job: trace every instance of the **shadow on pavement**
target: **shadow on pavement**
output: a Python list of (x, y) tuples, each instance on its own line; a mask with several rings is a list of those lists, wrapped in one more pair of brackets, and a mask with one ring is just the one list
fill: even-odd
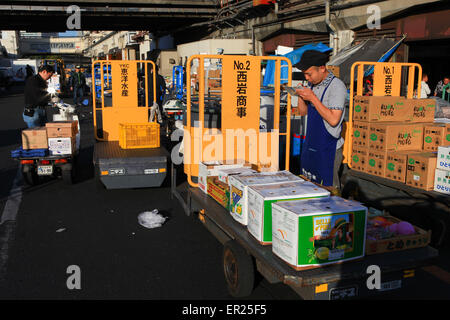
[(3, 147), (20, 144), (22, 143), (21, 133), (24, 128), (25, 130), (25, 126), (21, 128), (6, 130), (0, 130), (0, 138), (1, 136), (0, 143), (0, 148)]

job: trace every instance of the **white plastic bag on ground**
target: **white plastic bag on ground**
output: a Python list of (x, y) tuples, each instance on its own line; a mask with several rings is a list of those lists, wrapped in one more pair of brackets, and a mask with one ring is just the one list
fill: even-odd
[(164, 222), (165, 222), (167, 218), (162, 216), (159, 214), (157, 209), (153, 209), (155, 210), (149, 212), (149, 211), (144, 212), (138, 215), (138, 221), (140, 225), (144, 227), (149, 229), (154, 228), (161, 227)]

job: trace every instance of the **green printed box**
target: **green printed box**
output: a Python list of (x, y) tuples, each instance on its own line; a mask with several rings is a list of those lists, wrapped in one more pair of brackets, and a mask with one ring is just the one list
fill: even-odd
[(271, 244), (272, 240), (272, 204), (279, 201), (284, 201), (325, 197), (329, 197), (329, 191), (319, 187), (312, 183), (307, 181), (301, 181), (297, 182), (287, 182), (270, 185), (248, 186), (248, 208), (249, 210), (247, 227), (249, 232), (263, 245)]
[(424, 124), (420, 123), (372, 123), (369, 127), (369, 150), (376, 151), (408, 151), (415, 150), (419, 151), (422, 150), (423, 144), (423, 140)]
[(267, 172), (247, 174), (233, 175), (228, 178), (230, 189), (230, 213), (235, 220), (246, 226), (248, 223), (248, 187), (252, 185), (265, 185), (293, 181), (305, 181), (287, 170), (283, 171), (277, 172)]
[(436, 100), (432, 99), (405, 99), (405, 105), (409, 108), (407, 109), (412, 110), (411, 122), (433, 122), (434, 120), (436, 105)]
[(295, 269), (299, 270), (361, 258), (365, 255), (365, 248), (367, 209), (358, 202), (335, 197), (318, 199), (281, 202), (273, 204), (273, 239), (272, 250), (274, 254), (286, 262)]
[(381, 122), (404, 121), (411, 121), (413, 114), (413, 110), (406, 105), (404, 97), (382, 96), (355, 96), (353, 102), (353, 120), (357, 120), (371, 122)]

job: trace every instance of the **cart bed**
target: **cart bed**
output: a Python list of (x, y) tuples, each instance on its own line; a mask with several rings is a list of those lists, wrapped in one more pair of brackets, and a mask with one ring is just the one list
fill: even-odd
[[(359, 297), (370, 293), (366, 286), (368, 276), (367, 271), (368, 266), (375, 265), (380, 267), (382, 274), (382, 281), (389, 280), (404, 281), (403, 276), (406, 269), (410, 270), (430, 264), (438, 255), (438, 251), (430, 246), (414, 249), (366, 256), (362, 259), (303, 271), (296, 271), (272, 253), (272, 246), (261, 246), (252, 236), (243, 225), (234, 220), (230, 213), (213, 199), (199, 189), (190, 187), (186, 182), (172, 190), (180, 201), (186, 201), (183, 205), (188, 214), (194, 211), (200, 211), (199, 218), (210, 232), (223, 244), (229, 240), (236, 240), (249, 254), (255, 258), (258, 271), (271, 283), (281, 282), (288, 285), (302, 297), (308, 299), (331, 299), (332, 291), (344, 287), (355, 287)], [(325, 284), (327, 289), (317, 292), (316, 287)]]

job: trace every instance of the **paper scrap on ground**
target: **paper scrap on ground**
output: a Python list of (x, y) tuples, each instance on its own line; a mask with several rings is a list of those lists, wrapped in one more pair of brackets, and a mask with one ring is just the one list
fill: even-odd
[(147, 211), (140, 214), (139, 213), (138, 220), (139, 224), (146, 228), (150, 228), (148, 229), (154, 228), (161, 227), (164, 222), (165, 222), (167, 218), (162, 216), (159, 214), (157, 209), (154, 210), (150, 212)]

